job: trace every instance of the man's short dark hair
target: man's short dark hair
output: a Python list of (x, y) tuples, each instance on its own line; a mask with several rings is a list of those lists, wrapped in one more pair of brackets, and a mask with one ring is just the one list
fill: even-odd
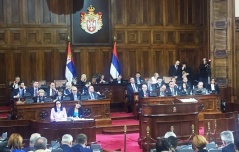
[(178, 141), (176, 137), (172, 136), (169, 136), (168, 138), (168, 142), (171, 144), (174, 149), (176, 149), (177, 145), (178, 145)]
[(85, 144), (83, 143), (87, 142), (87, 136), (84, 134), (79, 134), (76, 138), (76, 143), (81, 144)]
[(36, 139), (34, 146), (36, 150), (41, 149), (46, 149), (47, 147), (47, 139), (44, 137), (40, 137)]

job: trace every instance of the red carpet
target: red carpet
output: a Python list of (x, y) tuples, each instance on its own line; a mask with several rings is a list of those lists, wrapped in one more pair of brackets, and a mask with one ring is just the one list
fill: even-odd
[(114, 112), (110, 113), (110, 115), (111, 119), (113, 117), (129, 117), (133, 116), (132, 113), (120, 112)]
[[(96, 137), (97, 142), (98, 140), (98, 144), (101, 144), (102, 148), (107, 151), (110, 152), (112, 152), (117, 149), (121, 149), (122, 152), (124, 151), (124, 136), (123, 134), (111, 135), (97, 134)], [(126, 152), (142, 152), (142, 151), (139, 146), (137, 140), (139, 136), (139, 134), (137, 133), (130, 133), (132, 134), (127, 134), (126, 139)]]
[(131, 119), (122, 119), (118, 120), (112, 120), (112, 125), (139, 125), (139, 120)]

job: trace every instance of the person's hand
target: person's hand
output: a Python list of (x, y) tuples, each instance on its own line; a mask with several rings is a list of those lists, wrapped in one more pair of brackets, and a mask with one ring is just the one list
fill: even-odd
[(97, 94), (101, 95), (100, 91), (99, 93), (98, 91)]

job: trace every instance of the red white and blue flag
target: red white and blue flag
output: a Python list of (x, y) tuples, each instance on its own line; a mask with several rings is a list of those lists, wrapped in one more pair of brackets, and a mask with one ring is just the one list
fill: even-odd
[(112, 60), (110, 69), (110, 73), (113, 79), (117, 79), (115, 78), (119, 77), (117, 76), (121, 74), (120, 66), (117, 52), (116, 47), (116, 42), (114, 42), (114, 47), (113, 49)]
[(72, 82), (74, 78), (75, 80), (76, 76), (76, 70), (73, 60), (70, 46), (70, 42), (68, 42), (67, 58), (66, 65), (65, 74), (66, 80), (67, 78), (68, 82)]

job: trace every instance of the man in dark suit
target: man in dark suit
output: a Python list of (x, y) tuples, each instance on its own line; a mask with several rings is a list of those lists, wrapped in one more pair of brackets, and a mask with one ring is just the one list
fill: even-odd
[(38, 92), (38, 96), (35, 97), (34, 100), (35, 103), (44, 103), (45, 99), (46, 99), (45, 92), (43, 89), (40, 89)]
[(76, 138), (76, 145), (75, 145), (72, 147), (73, 151), (78, 152), (93, 152), (93, 150), (89, 148), (86, 147), (87, 143), (87, 136), (84, 134), (79, 134)]
[(89, 100), (97, 100), (99, 97), (98, 93), (94, 91), (94, 87), (93, 86), (89, 86), (87, 95)]
[(139, 85), (135, 84), (135, 81), (133, 77), (130, 78), (130, 83), (127, 87), (127, 90), (128, 102), (132, 102), (132, 97), (133, 93), (139, 92), (138, 91), (138, 86)]
[(174, 65), (171, 65), (169, 69), (169, 75), (170, 77), (174, 77), (178, 80), (176, 81), (180, 81), (182, 76), (182, 68), (180, 66), (180, 62), (177, 60)]
[(89, 87), (91, 84), (91, 82), (87, 81), (89, 82), (85, 82), (87, 83), (83, 86), (81, 94), (87, 94)]
[(146, 84), (142, 84), (142, 88), (139, 92), (139, 98), (149, 97), (149, 95), (150, 91), (148, 89)]
[(214, 92), (215, 93), (219, 93), (219, 87), (217, 83), (216, 85), (216, 81), (213, 77), (211, 80), (211, 83), (207, 85), (207, 90), (212, 93)]
[(81, 97), (79, 93), (78, 95), (77, 88), (78, 87), (72, 86), (72, 91), (71, 89), (72, 92), (69, 96), (72, 102), (73, 101), (77, 101), (81, 99)]
[(163, 78), (162, 77), (158, 77), (157, 82), (157, 83), (153, 85), (155, 85), (155, 89), (159, 90), (160, 88), (163, 84)]
[(167, 89), (166, 94), (169, 95), (175, 96), (179, 94), (178, 91), (177, 86), (176, 88), (173, 82), (174, 81), (170, 81), (169, 83), (169, 87)]
[(36, 80), (33, 84), (33, 87), (29, 88), (29, 93), (30, 91), (31, 96), (35, 97), (38, 96), (39, 86), (38, 82)]
[(55, 86), (55, 83), (53, 82), (51, 82), (50, 86), (46, 91), (47, 96), (51, 96), (52, 97), (56, 96), (56, 95), (58, 91)]
[(155, 84), (152, 84), (152, 80), (150, 78), (147, 83), (147, 87), (149, 91), (155, 91), (156, 87), (155, 89)]
[(141, 85), (145, 82), (144, 78), (142, 78), (140, 73), (138, 72), (136, 72), (135, 79), (136, 84)]
[(60, 88), (54, 98), (54, 102), (57, 101), (63, 101), (63, 90), (61, 89)]
[(28, 91), (25, 85), (24, 86), (24, 82), (21, 82), (21, 83), (18, 88), (13, 90), (12, 95), (13, 98), (20, 98), (24, 97), (24, 94)]
[(62, 152), (73, 152), (73, 148), (72, 150), (71, 146), (72, 148), (73, 138), (70, 134), (66, 134), (62, 136), (61, 144), (63, 144), (59, 147), (64, 151)]
[(21, 80), (19, 76), (16, 76), (14, 81), (13, 82), (12, 84), (11, 82), (10, 89), (11, 87), (11, 92), (12, 92), (16, 89), (18, 89), (22, 81)]
[(222, 149), (222, 152), (235, 152), (234, 144), (234, 140), (233, 133), (230, 131), (222, 131), (224, 132), (220, 132), (222, 133), (220, 134), (222, 142), (224, 146)]

